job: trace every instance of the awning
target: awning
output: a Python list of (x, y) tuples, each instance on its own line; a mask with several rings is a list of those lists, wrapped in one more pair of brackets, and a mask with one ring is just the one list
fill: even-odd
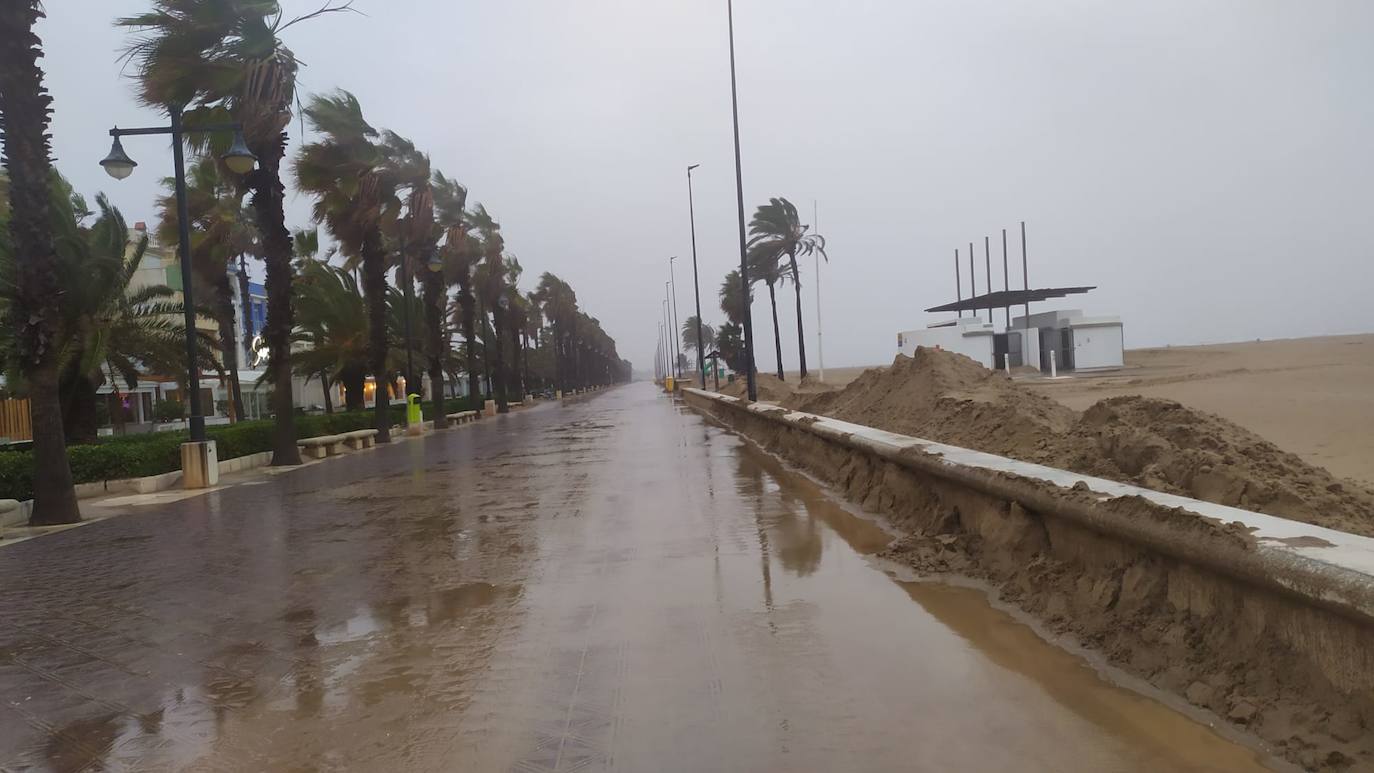
[(1018, 306), (1030, 303), (1065, 297), (1069, 295), (1085, 293), (1097, 288), (1094, 285), (1083, 287), (1069, 287), (996, 291), (982, 295), (927, 309), (926, 312), (952, 312)]

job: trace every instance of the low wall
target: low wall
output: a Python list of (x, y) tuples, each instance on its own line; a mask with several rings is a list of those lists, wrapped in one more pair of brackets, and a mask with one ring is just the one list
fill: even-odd
[(708, 392), (687, 389), (685, 403), (744, 434), (840, 490), (872, 512), (882, 513), (904, 534), (885, 555), (929, 574), (951, 573), (988, 579), (1006, 600), (1103, 654), (1115, 665), (1269, 740), (1280, 754), (1314, 769), (1374, 762), (1374, 692), (1374, 539), (1150, 490)]

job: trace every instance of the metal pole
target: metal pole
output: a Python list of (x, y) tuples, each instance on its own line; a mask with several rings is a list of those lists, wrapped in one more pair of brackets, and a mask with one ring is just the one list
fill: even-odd
[(178, 253), (181, 271), (188, 375), (189, 434), (191, 442), (202, 442), (206, 440), (204, 416), (202, 412), (196, 341), (196, 315), (193, 294), (193, 271), (191, 259), (189, 218), (184, 166), (182, 108), (176, 106), (169, 108), (174, 159), (175, 189), (177, 202), (179, 235)]
[(675, 366), (674, 371), (678, 379), (681, 379), (681, 357), (680, 350), (681, 336), (676, 306), (675, 274), (674, 267), (676, 256), (670, 257), (670, 281), (672, 304), (672, 315), (674, 330), (674, 342)]
[(733, 127), (737, 191), (737, 200), (741, 282), (743, 294), (744, 314), (743, 324), (747, 393), (747, 399), (752, 402), (757, 400), (757, 387), (755, 375), (750, 296), (750, 282), (748, 276), (745, 215), (742, 184), (742, 168), (739, 133), (739, 117), (737, 93), (732, 0), (727, 0), (727, 10), (729, 34)]
[[(400, 271), (403, 285), (404, 305), (403, 316), (406, 339), (406, 386), (405, 391), (406, 395), (415, 394), (412, 384), (413, 372), (411, 310), (413, 295), (413, 284), (410, 277), (406, 257), (406, 240), (404, 235), (405, 223), (401, 224), (403, 233), (400, 245)], [(499, 340), (497, 346), (503, 345)]]
[[(819, 265), (819, 253), (813, 253), (816, 294), (817, 342), (819, 365), (819, 380), (824, 384), (825, 378), (821, 308), (820, 280)], [(813, 199), (813, 229), (819, 234), (818, 203)]]
[[(962, 296), (962, 278), (959, 259), (959, 250), (956, 248), (954, 252), (956, 275), (956, 285), (957, 301), (961, 303), (963, 299)], [(962, 319), (962, 307), (957, 310), (957, 316)]]
[(985, 276), (989, 301), (988, 312), (989, 310), (989, 318), (988, 323), (993, 325), (993, 308), (991, 304), (991, 296), (992, 292), (990, 260), (990, 237), (985, 236)]
[(969, 248), (968, 256), (970, 268), (971, 293), (970, 297), (971, 305), (970, 311), (976, 317), (976, 307), (973, 307), (973, 300), (977, 297), (976, 286), (976, 273), (973, 248), (973, 244), (971, 241), (968, 246)]
[[(669, 283), (665, 281), (665, 298), (663, 302), (664, 327), (665, 335), (664, 341), (665, 353), (665, 363), (669, 363), (673, 356), (672, 346), (670, 342), (671, 328), (671, 321), (669, 309), (669, 302), (667, 296)], [(674, 370), (672, 365), (668, 364), (665, 372), (665, 376), (669, 376), (673, 375)]]
[[(1004, 268), (1004, 291), (1009, 292), (1009, 280), (1008, 265), (1007, 242), (1006, 230), (1005, 227), (1002, 231), (1003, 258)], [(1005, 326), (1010, 331), (1009, 303), (1004, 303)]]
[(694, 164), (687, 167), (687, 175), (689, 191), (689, 217), (691, 233), (694, 287), (696, 316), (697, 358), (701, 387), (704, 391), (706, 387), (704, 364), (705, 354), (701, 312), (694, 217), (694, 209), (691, 174), (692, 170), (698, 166)]
[[(1026, 240), (1025, 222), (1021, 221), (1020, 225), (1021, 229), (1021, 235), (1023, 259), (1023, 288), (1027, 291), (1029, 290), (1028, 279), (1028, 270)], [(1030, 326), (1029, 301), (1027, 296), (1024, 307), (1025, 325), (1028, 330)]]

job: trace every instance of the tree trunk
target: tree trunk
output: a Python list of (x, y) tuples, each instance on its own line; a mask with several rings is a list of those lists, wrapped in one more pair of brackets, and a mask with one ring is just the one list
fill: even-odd
[(284, 187), (280, 178), (280, 165), (285, 152), (286, 134), (278, 134), (267, 146), (253, 148), (259, 158), (259, 168), (247, 176), (246, 181), (252, 192), (251, 202), (261, 237), (268, 296), (268, 315), (264, 334), (269, 350), (269, 369), (273, 379), (272, 404), (275, 425), (272, 462), (274, 466), (299, 465), (301, 461), (296, 437), (290, 347), (294, 324), (292, 302), (292, 238), (285, 224), (284, 207)]
[(322, 387), (324, 402), (325, 412), (328, 416), (333, 414), (333, 406), (331, 392), (331, 386), (327, 372), (321, 371), (319, 375)]
[(11, 212), (9, 227), (15, 267), (15, 295), (7, 318), (16, 325), (13, 331), (16, 360), (31, 384), (30, 407), (34, 440), (32, 453), (35, 469), (43, 472), (33, 478), (34, 504), (30, 524), (41, 525), (78, 522), (80, 518), (66, 448), (60, 402), (56, 336), (62, 295), (51, 208), (51, 162), (47, 130), (52, 98), (44, 90), (38, 60), (42, 45), (33, 28), (43, 15), (36, 1), (0, 3), (0, 129), (4, 147), (4, 166), (8, 177)]
[(350, 369), (340, 373), (339, 379), (344, 386), (345, 392), (345, 411), (365, 411), (365, 390), (366, 372), (361, 369)]
[(769, 282), (768, 286), (771, 306), (777, 368), (777, 376), (779, 380), (784, 380), (784, 374), (781, 356), (780, 334), (779, 329), (776, 305), (775, 288), (775, 284)]
[(62, 413), (64, 433), (67, 443), (71, 444), (94, 443), (98, 436), (98, 426), (96, 412), (98, 384), (84, 374), (78, 372), (74, 362), (59, 378), (59, 397)]
[(494, 340), (495, 359), (493, 370), (495, 380), (494, 387), (497, 413), (507, 413), (509, 409), (507, 395), (507, 375), (505, 365), (503, 330), (504, 324), (503, 313), (498, 307), (492, 309), (492, 320), (495, 342)]
[(443, 362), (444, 346), (443, 324), (446, 299), (441, 278), (438, 273), (426, 271), (422, 280), (422, 294), (425, 310), (425, 321), (429, 352), (428, 365), (432, 398), (434, 406), (433, 422), (436, 429), (441, 429), (447, 426), (443, 388), (444, 382)]
[(466, 350), (466, 364), (469, 388), (469, 397), (472, 409), (479, 411), (483, 408), (480, 395), (480, 378), (477, 367), (475, 323), (475, 300), (472, 295), (471, 289), (466, 282), (459, 282), (459, 302), (463, 317), (462, 324), (464, 337), (467, 343)]
[(387, 369), (388, 343), (386, 296), (385, 254), (379, 242), (379, 235), (374, 230), (365, 237), (362, 245), (363, 285), (369, 320), (369, 361), (376, 385), (374, 396), (375, 427), (378, 431), (376, 443), (391, 443), (390, 430), (391, 422), (388, 389), (391, 379)]
[(801, 286), (798, 278), (799, 276), (795, 255), (789, 255), (791, 263), (792, 278), (796, 299), (796, 315), (799, 357), (800, 379), (804, 380), (808, 375), (805, 351), (801, 294)]
[(239, 263), (238, 282), (241, 301), (243, 340), (244, 353), (249, 359), (251, 365), (252, 340), (255, 333), (251, 311), (250, 286), (244, 255), (239, 255)]
[(222, 360), (224, 368), (227, 373), (233, 421), (241, 421), (246, 417), (238, 372), (238, 348), (235, 335), (232, 287), (227, 272), (219, 272), (216, 277), (213, 289)]

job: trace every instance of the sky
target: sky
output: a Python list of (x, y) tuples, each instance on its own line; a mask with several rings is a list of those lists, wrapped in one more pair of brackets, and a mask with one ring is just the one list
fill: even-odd
[[(1128, 348), (1374, 331), (1374, 248), (1368, 228), (1374, 205), (1374, 4), (1363, 0), (1156, 0), (1129, 2), (1090, 0), (736, 0), (735, 20), (744, 200), (748, 214), (775, 195), (789, 198), (828, 241), (829, 263), (819, 266), (826, 366), (883, 364), (895, 354), (896, 333), (941, 320), (922, 309), (954, 300), (954, 249), (964, 254), (976, 242), (978, 288), (986, 288), (981, 242), (992, 237), (994, 289), (1001, 289), (1001, 228), (1019, 257), (1019, 222), (1026, 221), (1031, 286), (1094, 285), (1099, 289), (1072, 302), (1035, 305), (1122, 317)], [(639, 369), (651, 367), (671, 256), (675, 256), (678, 322), (694, 312), (686, 166), (693, 163), (701, 306), (706, 322), (721, 322), (717, 289), (739, 259), (726, 8), (724, 0), (356, 0), (360, 14), (335, 14), (288, 29), (283, 39), (302, 61), (302, 96), (344, 88), (358, 95), (368, 121), (411, 138), (494, 214), (531, 290), (544, 270), (560, 275)], [(161, 138), (126, 138), (125, 148), (141, 165), (131, 178), (116, 183), (96, 165), (109, 149), (108, 127), (156, 124), (161, 116), (139, 105), (118, 54), (129, 38), (110, 21), (148, 7), (146, 0), (48, 0), (42, 25), (57, 166), (86, 195), (105, 190), (129, 221), (154, 220), (160, 179), (171, 172), (170, 151)], [(759, 370), (774, 367), (767, 289), (759, 286), (753, 310)], [(801, 279), (808, 362), (816, 366), (816, 271), (804, 264)], [(777, 292), (784, 366), (797, 364), (793, 287)], [(288, 203), (289, 226), (309, 226), (311, 200), (292, 193)], [(288, 17), (314, 10), (321, 0), (284, 0)], [(290, 126), (293, 156), (303, 127)]]

